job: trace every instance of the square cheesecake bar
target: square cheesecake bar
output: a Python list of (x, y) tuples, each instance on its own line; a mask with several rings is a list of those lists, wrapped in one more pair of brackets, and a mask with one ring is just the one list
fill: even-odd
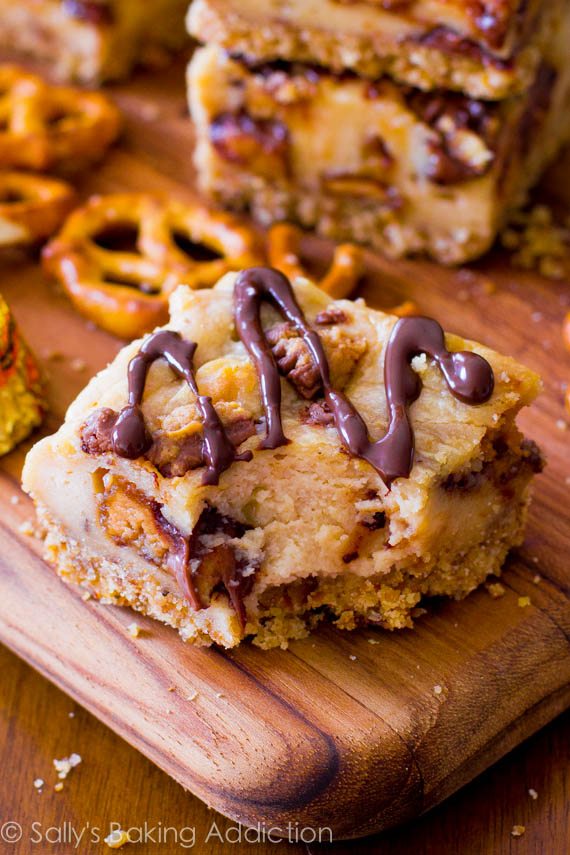
[(445, 88), (460, 91), (474, 98), (499, 99), (523, 90), (531, 83), (542, 60), (550, 61), (551, 49), (570, 14), (566, 0), (285, 0), (194, 0), (188, 14), (188, 30), (200, 41), (215, 44), (231, 53), (266, 61), (279, 59), (307, 63), (317, 63), (335, 72), (350, 70), (374, 80), (386, 74), (398, 81), (423, 89)]
[(513, 360), (443, 331), (436, 322), (425, 318), (396, 318), (368, 308), (363, 302), (335, 301), (306, 280), (289, 281), (274, 269), (254, 268), (224, 277), (213, 290), (194, 291), (183, 285), (172, 295), (170, 324), (125, 348), (108, 368), (94, 378), (71, 406), (61, 430), (34, 446), (25, 463), (24, 486), (34, 499), (46, 533), (46, 556), (65, 581), (77, 583), (105, 602), (129, 606), (178, 629), (184, 640), (235, 647), (246, 636), (265, 649), (301, 637), (326, 615), (344, 630), (369, 622), (392, 629), (411, 626), (416, 607), (424, 595), (466, 596), (490, 574), (499, 573), (508, 550), (522, 541), (532, 475), (542, 467), (538, 447), (523, 438), (515, 424), (516, 414), (539, 392), (540, 378)]
[(66, 0), (0, 0), (0, 46), (52, 62), (57, 75), (62, 78), (93, 84), (106, 80), (126, 77), (137, 63), (154, 59), (158, 53), (180, 49), (188, 40), (184, 26), (184, 17), (188, 4), (186, 0)]
[[(426, 252), (442, 263), (461, 263), (479, 256), (491, 246), (499, 229), (570, 134), (570, 64), (565, 56), (558, 66), (542, 65), (530, 89), (525, 94), (494, 103), (447, 91), (424, 92), (383, 78), (374, 83), (350, 73), (334, 74), (314, 66), (278, 62), (260, 65), (232, 57), (214, 45), (198, 49), (188, 69), (190, 107), (196, 130), (195, 160), (202, 189), (228, 206), (249, 209), (263, 224), (290, 219), (335, 239), (368, 243), (391, 256)], [(560, 45), (570, 42), (570, 20)]]

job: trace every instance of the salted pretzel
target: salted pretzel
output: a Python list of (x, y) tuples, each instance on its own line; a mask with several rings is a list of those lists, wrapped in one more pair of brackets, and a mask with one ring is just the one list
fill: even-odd
[(49, 237), (59, 228), (73, 207), (75, 200), (75, 192), (71, 186), (64, 181), (28, 173), (0, 171), (0, 246), (5, 247), (31, 244)]
[(72, 171), (100, 158), (117, 136), (120, 128), (120, 113), (108, 98), (100, 93), (83, 91), (77, 88), (52, 85), (17, 66), (4, 64), (0, 67), (0, 168), (21, 168), (41, 171), (55, 169)]
[[(353, 244), (342, 244), (336, 248), (330, 268), (324, 277), (317, 283), (320, 288), (336, 299), (345, 298), (355, 289), (364, 272), (364, 254), (361, 248)], [(270, 229), (268, 237), (268, 255), (271, 266), (279, 270), (292, 280), (299, 277), (312, 279), (300, 259), (300, 246), (303, 235), (302, 229), (289, 223), (278, 223)]]
[(57, 237), (44, 248), (43, 259), (45, 270), (60, 281), (78, 310), (104, 329), (120, 337), (129, 339), (142, 335), (168, 319), (168, 297), (179, 284), (185, 284), (194, 289), (211, 287), (227, 272), (262, 263), (263, 257), (259, 254), (255, 232), (229, 214), (211, 210), (200, 205), (169, 201), (147, 194), (127, 193), (94, 197), (72, 214)]
[[(332, 262), (326, 275), (316, 284), (335, 299), (342, 299), (349, 296), (354, 290), (365, 271), (364, 250), (353, 244), (341, 244), (335, 250)], [(289, 223), (278, 223), (270, 229), (268, 237), (268, 255), (271, 266), (279, 270), (292, 280), (297, 277), (312, 278), (303, 265), (300, 256), (300, 246), (303, 234), (301, 229)], [(402, 304), (389, 308), (388, 312), (401, 317), (416, 314), (418, 310), (414, 302), (406, 300)]]

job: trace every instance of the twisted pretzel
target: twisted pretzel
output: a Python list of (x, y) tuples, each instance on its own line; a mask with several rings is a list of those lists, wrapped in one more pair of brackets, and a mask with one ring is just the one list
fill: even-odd
[(19, 172), (0, 172), (0, 246), (6, 247), (33, 243), (51, 236), (60, 226), (74, 205), (75, 197), (74, 191), (65, 181)]
[[(353, 244), (341, 244), (335, 250), (331, 265), (326, 275), (316, 284), (335, 299), (342, 299), (349, 296), (354, 290), (365, 271), (365, 261), (364, 250)], [(268, 237), (268, 254), (270, 265), (284, 273), (291, 281), (298, 277), (313, 279), (302, 264), (299, 252), (303, 233), (301, 229), (289, 223), (278, 223), (270, 229)], [(408, 300), (385, 311), (401, 317), (417, 314), (419, 310), (413, 301)]]
[[(343, 244), (336, 247), (331, 265), (326, 275), (317, 283), (320, 288), (336, 299), (346, 298), (355, 288), (364, 272), (364, 251), (354, 244)], [(313, 279), (303, 265), (300, 256), (300, 246), (303, 234), (301, 229), (289, 223), (278, 223), (270, 229), (268, 237), (268, 255), (271, 266), (279, 270), (292, 281), (299, 277)]]
[[(151, 195), (127, 193), (94, 198), (71, 215), (60, 234), (43, 250), (44, 269), (61, 282), (78, 310), (105, 330), (123, 338), (136, 338), (168, 320), (168, 297), (179, 284), (185, 284), (194, 289), (212, 287), (224, 273), (263, 263), (257, 249), (257, 237), (252, 230), (228, 214), (210, 210), (202, 206), (163, 201)], [(131, 245), (123, 244), (126, 230), (131, 232)], [(204, 259), (204, 249), (210, 258)]]
[(21, 168), (41, 171), (56, 168), (73, 170), (100, 158), (119, 133), (120, 113), (107, 97), (97, 92), (87, 92), (76, 88), (50, 85), (37, 76), (13, 65), (0, 65), (0, 166), (6, 168)]

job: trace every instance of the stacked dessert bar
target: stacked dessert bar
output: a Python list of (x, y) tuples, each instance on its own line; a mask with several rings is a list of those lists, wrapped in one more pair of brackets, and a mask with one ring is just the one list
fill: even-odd
[(207, 45), (196, 52), (189, 70), (189, 97), (197, 134), (196, 162), (203, 189), (229, 206), (250, 209), (263, 224), (289, 218), (334, 238), (369, 243), (393, 256), (424, 252), (445, 263), (460, 263), (481, 255), (493, 242), (496, 234), (570, 134), (570, 4), (563, 0), (274, 0), (194, 0), (188, 15), (189, 32)]
[(57, 76), (89, 83), (125, 77), (137, 63), (155, 59), (158, 53), (179, 49), (187, 39), (184, 29), (184, 16), (189, 0), (87, 0), (0, 0), (0, 47), (27, 53), (32, 56), (52, 61)]

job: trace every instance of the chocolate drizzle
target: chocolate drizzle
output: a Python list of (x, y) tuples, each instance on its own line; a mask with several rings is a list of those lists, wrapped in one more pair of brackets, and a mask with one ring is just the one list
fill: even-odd
[(367, 427), (361, 416), (348, 399), (332, 386), (328, 361), (319, 334), (309, 326), (286, 277), (278, 271), (268, 268), (251, 268), (238, 275), (234, 291), (236, 329), (256, 367), (267, 423), (266, 434), (260, 448), (273, 449), (287, 443), (281, 420), (281, 391), (279, 370), (261, 325), (261, 302), (269, 301), (297, 331), (307, 346), (320, 374), (325, 399), (344, 447), (352, 454), (369, 462), (389, 486), (395, 478), (409, 476), (413, 462), (414, 437), (406, 408), (420, 395), (421, 381), (409, 362), (415, 356), (426, 352), (436, 361), (452, 394), (464, 403), (477, 404), (487, 401), (493, 392), (494, 382), (492, 368), (486, 360), (472, 352), (450, 353), (445, 346), (443, 329), (435, 320), (419, 317), (402, 318), (395, 325), (386, 349), (384, 373), (389, 412), (389, 427), (384, 437), (374, 442), (370, 440)]
[(117, 455), (130, 459), (141, 457), (151, 448), (152, 441), (145, 424), (141, 406), (148, 371), (153, 362), (161, 358), (165, 359), (176, 374), (184, 379), (195, 396), (197, 406), (203, 421), (203, 454), (207, 467), (202, 479), (205, 486), (218, 484), (220, 475), (235, 461), (250, 461), (252, 456), (250, 452), (238, 453), (228, 437), (210, 398), (199, 394), (194, 374), (193, 359), (197, 345), (193, 342), (187, 342), (175, 331), (159, 331), (146, 339), (139, 352), (129, 363), (128, 374), (129, 393), (127, 406), (123, 408), (116, 421), (112, 434), (112, 447)]

